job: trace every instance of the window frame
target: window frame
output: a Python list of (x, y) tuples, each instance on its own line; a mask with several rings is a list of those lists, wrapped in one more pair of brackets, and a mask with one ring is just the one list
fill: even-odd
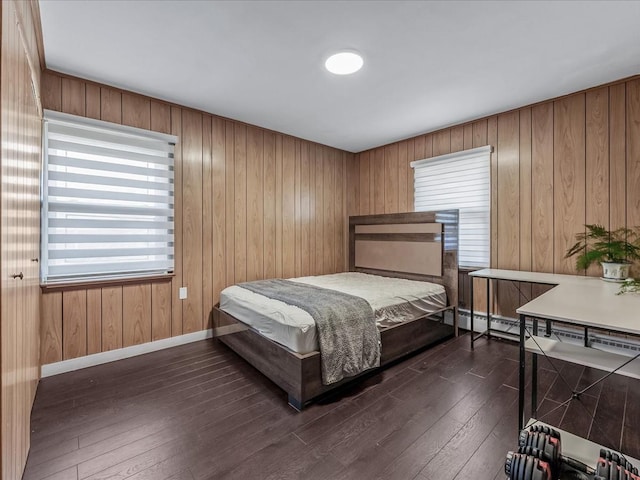
[(467, 270), (474, 270), (484, 268), (489, 268), (491, 264), (491, 218), (492, 214), (491, 207), (491, 162), (493, 150), (492, 146), (489, 145), (481, 147), (475, 148), (462, 151), (414, 161), (409, 164), (414, 170), (414, 202), (413, 207), (414, 211), (425, 211), (416, 208), (416, 203), (420, 200), (417, 183), (419, 179), (418, 175), (421, 167), (433, 167), (436, 163), (438, 166), (445, 165), (450, 162), (471, 161), (482, 161), (487, 163), (482, 166), (484, 178), (488, 179), (486, 190), (481, 192), (482, 195), (486, 195), (486, 210), (487, 216), (485, 225), (486, 227), (486, 250), (482, 250), (486, 255), (486, 263), (462, 261), (465, 241), (464, 229), (463, 225), (466, 208), (458, 206), (454, 203), (435, 206), (433, 208), (427, 207), (427, 210), (459, 209), (460, 213), (460, 218), (459, 241), (458, 245), (459, 251), (459, 268)]
[[(158, 159), (170, 159), (166, 164), (169, 171), (175, 171), (175, 146), (179, 140), (177, 136), (153, 131), (50, 110), (43, 110), (43, 149), (42, 158), (43, 164), (40, 185), (41, 216), (40, 249), (40, 284), (43, 290), (56, 290), (93, 285), (101, 286), (116, 285), (168, 279), (174, 276), (175, 264), (175, 239), (166, 242), (170, 251), (167, 255), (170, 267), (147, 272), (125, 271), (121, 272), (77, 274), (63, 278), (51, 278), (49, 271), (49, 256), (50, 248), (48, 240), (50, 215), (49, 204), (49, 122), (69, 126), (75, 129), (84, 129), (97, 135), (115, 136), (122, 135), (123, 140), (122, 145), (135, 148), (136, 140), (157, 142), (169, 145), (166, 158), (158, 155)], [(171, 212), (167, 217), (174, 225), (166, 229), (168, 235), (175, 235), (175, 179), (172, 172), (167, 182), (171, 185), (166, 196), (171, 199), (167, 204)], [(108, 162), (108, 157), (104, 158), (100, 162)], [(107, 258), (96, 256), (87, 259)], [(126, 151), (122, 158), (126, 161)], [(123, 139), (129, 137), (129, 142)], [(154, 171), (150, 168), (150, 174)]]

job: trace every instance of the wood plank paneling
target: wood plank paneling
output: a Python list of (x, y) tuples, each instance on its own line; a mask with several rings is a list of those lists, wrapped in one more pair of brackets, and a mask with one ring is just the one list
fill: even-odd
[(247, 185), (246, 189), (247, 201), (247, 281), (263, 278), (264, 258), (264, 202), (263, 181), (264, 177), (263, 160), (264, 143), (262, 130), (255, 127), (248, 127), (247, 132)]
[(377, 148), (372, 153), (373, 158), (372, 165), (373, 178), (374, 182), (373, 187), (374, 201), (373, 206), (374, 208), (372, 213), (377, 214), (381, 214), (385, 213), (385, 183), (384, 152), (384, 148)]
[(263, 210), (264, 232), (263, 265), (265, 278), (272, 278), (276, 276), (276, 156), (275, 143), (276, 137), (274, 133), (265, 131), (263, 139), (264, 156), (263, 159)]
[[(520, 120), (518, 111), (499, 115), (497, 119), (497, 158), (495, 175), (497, 188), (491, 190), (497, 194), (497, 201), (501, 206), (495, 213), (497, 233), (494, 238), (497, 243), (493, 252), (497, 251), (497, 258), (493, 260), (498, 268), (518, 270), (520, 266), (520, 247), (519, 243), (520, 233), (520, 190), (519, 163), (520, 147), (519, 143), (520, 135)], [(499, 281), (497, 295), (499, 299), (499, 312), (504, 315), (515, 316), (515, 310), (519, 305), (519, 297), (517, 287), (511, 282), (505, 282)]]
[(610, 215), (609, 224), (612, 229), (616, 229), (626, 225), (626, 99), (626, 84), (618, 84), (609, 87), (609, 163), (610, 180), (609, 191)]
[(122, 348), (123, 344), (122, 336), (123, 328), (123, 307), (122, 286), (110, 287), (102, 288), (102, 315), (101, 319), (102, 329), (102, 351), (107, 351)]
[(62, 292), (53, 292), (41, 295), (41, 322), (40, 337), (41, 341), (40, 346), (40, 360), (42, 364), (46, 364), (56, 362), (62, 360)]
[(235, 174), (234, 180), (235, 186), (234, 191), (235, 195), (234, 202), (235, 230), (235, 282), (244, 282), (247, 278), (247, 161), (246, 157), (247, 147), (247, 126), (239, 123), (234, 126), (234, 146), (235, 152), (234, 156)]
[(87, 354), (92, 354), (102, 352), (102, 330), (101, 326), (102, 308), (101, 289), (96, 288), (87, 290)]
[(86, 84), (86, 110), (85, 115), (90, 118), (101, 119), (101, 100), (100, 87), (94, 84)]
[(74, 115), (85, 116), (85, 83), (78, 79), (68, 78), (64, 77), (61, 82), (62, 90), (62, 111)]
[(86, 290), (72, 290), (63, 292), (62, 299), (62, 321), (63, 343), (63, 359), (65, 360), (79, 357), (87, 354), (87, 294)]
[(532, 108), (532, 270), (538, 272), (553, 272), (554, 244), (554, 179), (553, 175), (554, 167), (554, 132), (553, 103), (546, 103)]
[(152, 308), (151, 299), (151, 284), (143, 284), (139, 285), (126, 285), (122, 287), (123, 323), (123, 346), (126, 347), (145, 343), (151, 341), (151, 313)]
[(370, 152), (368, 151), (359, 155), (359, 179), (360, 187), (359, 210), (361, 215), (366, 215), (371, 212), (370, 201), (370, 169)]
[(626, 97), (627, 103), (626, 107), (627, 119), (627, 154), (626, 171), (627, 187), (626, 185), (627, 197), (626, 201), (627, 209), (627, 215), (626, 224), (629, 226), (640, 226), (640, 78), (627, 83)]
[(295, 276), (295, 142), (294, 138), (287, 136), (283, 136), (282, 141), (282, 266), (282, 274), (286, 279)]
[(213, 185), (212, 170), (212, 118), (208, 115), (203, 115), (202, 120), (202, 196), (201, 200), (202, 204), (202, 214), (201, 218), (202, 226), (202, 295), (201, 299), (202, 305), (201, 309), (202, 313), (202, 328), (211, 328), (213, 300), (213, 225), (214, 221), (212, 183)]
[(153, 341), (171, 337), (171, 299), (171, 282), (157, 282), (151, 284), (151, 335)]
[[(412, 210), (413, 205), (409, 206), (408, 201), (408, 189), (410, 184), (409, 181), (409, 171), (412, 169), (409, 164), (410, 163), (408, 155), (408, 141), (399, 142), (398, 149), (398, 212), (407, 212)], [(411, 182), (411, 189), (413, 186)]]
[(397, 213), (399, 201), (398, 199), (399, 191), (399, 163), (398, 159), (399, 153), (398, 144), (397, 143), (386, 146), (383, 150), (384, 154), (384, 213)]
[(182, 328), (183, 334), (203, 330), (202, 284), (203, 280), (203, 205), (202, 201), (203, 183), (203, 152), (202, 115), (196, 112), (185, 110), (182, 115), (182, 189), (190, 195), (184, 195), (182, 203), (182, 240), (185, 247), (182, 257), (182, 285), (187, 287), (187, 298), (182, 301)]
[(585, 215), (585, 94), (580, 94), (564, 98), (554, 102), (554, 152), (561, 161), (554, 162), (554, 209), (556, 213), (554, 227), (554, 273), (575, 273), (575, 259), (564, 259), (566, 250), (575, 242), (575, 233), (584, 231)]
[(324, 209), (324, 169), (328, 168), (325, 164), (323, 156), (323, 147), (316, 144), (315, 151), (315, 205), (315, 233), (316, 243), (314, 259), (315, 266), (314, 271), (315, 275), (323, 273), (324, 267), (324, 250), (325, 246), (324, 239)]
[(122, 123), (122, 96), (121, 92), (115, 90), (107, 87), (103, 87), (100, 89), (101, 93), (101, 120), (116, 123)]
[[(586, 180), (585, 193), (586, 197), (585, 224), (599, 224), (609, 228), (609, 213), (610, 209), (609, 200), (609, 124), (608, 120), (609, 104), (609, 92), (607, 87), (586, 92), (586, 116), (585, 151), (586, 157), (585, 176)], [(598, 275), (601, 270), (600, 265), (594, 264), (588, 270), (588, 275)]]
[[(520, 233), (519, 237), (520, 249), (520, 270), (531, 271), (532, 267), (532, 163), (532, 124), (531, 108), (525, 108), (520, 111), (519, 125), (520, 123), (519, 142), (520, 146), (519, 157), (520, 182), (519, 186), (520, 219)], [(518, 305), (522, 305), (532, 298), (532, 290), (531, 285), (522, 283), (518, 286), (521, 293)]]
[(219, 294), (226, 284), (226, 267), (225, 248), (226, 198), (225, 127), (224, 120), (214, 117), (212, 121), (212, 172), (213, 220), (213, 305), (219, 303)]
[(151, 106), (150, 101), (148, 98), (133, 94), (125, 93), (122, 96), (122, 124), (138, 128), (149, 129), (151, 124)]

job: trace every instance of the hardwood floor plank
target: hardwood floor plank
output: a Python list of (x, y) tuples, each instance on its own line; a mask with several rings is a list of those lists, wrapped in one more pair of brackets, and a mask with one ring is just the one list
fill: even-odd
[[(286, 394), (221, 343), (208, 340), (44, 379), (38, 389), (32, 417), (32, 446), (23, 480), (122, 480), (287, 479), (394, 479), (442, 480), (458, 478), (502, 479), (505, 451), (515, 448), (517, 405), (517, 345), (505, 341), (479, 340), (474, 351), (469, 350), (467, 334), (443, 343), (350, 384), (298, 413), (286, 404)], [(603, 432), (626, 454), (640, 457), (640, 408), (636, 399), (640, 391), (640, 381), (614, 376), (583, 397)], [(548, 361), (539, 358), (539, 416), (547, 422), (602, 442), (602, 436), (575, 402), (565, 407), (558, 402), (572, 390), (562, 385)], [(600, 377), (601, 372), (558, 361), (559, 370), (579, 389)], [(527, 402), (531, 384), (527, 382)]]
[(420, 473), (427, 478), (436, 478), (440, 480), (453, 479), (463, 467), (503, 417), (504, 412), (516, 408), (517, 396), (517, 391), (503, 386), (498, 389), (486, 408), (474, 415), (464, 426), (426, 466)]

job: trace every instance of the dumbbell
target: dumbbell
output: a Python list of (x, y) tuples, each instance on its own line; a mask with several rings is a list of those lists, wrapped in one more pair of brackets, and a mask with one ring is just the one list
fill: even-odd
[(562, 459), (561, 454), (561, 445), (559, 432), (549, 427), (540, 425), (535, 425), (526, 430), (521, 430), (519, 438), (519, 446), (518, 453), (528, 455), (540, 459), (548, 464), (553, 478), (558, 478)]
[(640, 480), (640, 476), (638, 476), (638, 469), (634, 467), (631, 463), (627, 461), (625, 457), (609, 450), (601, 449), (600, 452), (600, 458), (598, 459), (595, 480)]
[(547, 462), (533, 456), (521, 453), (510, 452), (507, 453), (505, 465), (505, 472), (509, 480), (554, 480), (550, 466)]

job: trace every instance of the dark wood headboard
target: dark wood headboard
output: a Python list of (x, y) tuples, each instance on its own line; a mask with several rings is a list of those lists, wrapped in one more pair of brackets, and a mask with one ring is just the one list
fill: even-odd
[(457, 306), (458, 296), (458, 210), (445, 210), (440, 211), (354, 216), (349, 217), (349, 270), (386, 276), (427, 281), (443, 285), (446, 289), (449, 306)]

